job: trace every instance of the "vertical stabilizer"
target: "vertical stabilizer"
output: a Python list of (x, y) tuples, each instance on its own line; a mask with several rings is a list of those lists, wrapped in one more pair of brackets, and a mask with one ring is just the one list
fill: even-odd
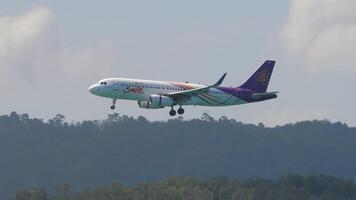
[(267, 60), (244, 84), (240, 86), (242, 88), (249, 89), (259, 93), (266, 92), (273, 70), (275, 63), (275, 61), (269, 60)]

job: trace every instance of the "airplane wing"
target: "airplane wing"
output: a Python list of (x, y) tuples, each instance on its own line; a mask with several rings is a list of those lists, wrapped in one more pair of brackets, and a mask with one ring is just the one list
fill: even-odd
[(176, 100), (180, 100), (189, 99), (193, 96), (196, 96), (200, 94), (208, 92), (209, 89), (212, 88), (218, 87), (223, 81), (225, 79), (226, 73), (214, 84), (209, 86), (208, 86), (197, 88), (189, 90), (182, 91), (180, 92), (176, 92), (168, 94), (164, 94), (164, 96), (167, 96), (172, 98)]

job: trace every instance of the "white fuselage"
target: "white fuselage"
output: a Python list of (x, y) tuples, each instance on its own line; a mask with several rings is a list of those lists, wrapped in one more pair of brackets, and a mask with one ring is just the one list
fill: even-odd
[[(89, 91), (95, 95), (112, 99), (118, 99), (140, 101), (149, 101), (151, 95), (159, 95), (170, 94), (184, 91), (202, 87), (204, 87), (207, 85), (180, 82), (158, 81), (136, 79), (118, 78), (110, 78), (99, 81), (97, 84), (90, 86)], [(242, 104), (247, 102), (235, 96), (218, 89), (219, 88), (212, 88), (206, 93), (197, 95), (183, 101), (179, 101), (174, 103), (174, 105), (188, 105), (211, 106), (220, 106), (237, 105)]]
[[(225, 73), (213, 84), (209, 85), (195, 84), (185, 82), (156, 81), (139, 79), (113, 78), (104, 79), (89, 87), (89, 92), (95, 95), (112, 99), (111, 109), (115, 109), (115, 104), (117, 99), (132, 100), (137, 101), (140, 108), (154, 109), (168, 107), (172, 108), (169, 112), (170, 116), (175, 116), (177, 112), (179, 115), (184, 113), (183, 105), (214, 106), (226, 106), (257, 102), (277, 98), (277, 92), (267, 92), (268, 85), (275, 63), (273, 60), (266, 60), (248, 80), (238, 87), (223, 87), (221, 85), (225, 78), (227, 73)], [(176, 113), (174, 108), (175, 105), (180, 105)]]

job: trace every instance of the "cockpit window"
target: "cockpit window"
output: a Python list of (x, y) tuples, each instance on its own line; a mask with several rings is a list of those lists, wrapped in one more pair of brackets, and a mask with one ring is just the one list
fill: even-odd
[(103, 82), (105, 81), (99, 83), (102, 85), (107, 85), (107, 82)]

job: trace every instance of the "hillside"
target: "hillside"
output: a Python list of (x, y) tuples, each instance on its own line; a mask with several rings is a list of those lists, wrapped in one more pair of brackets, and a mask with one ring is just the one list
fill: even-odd
[(267, 128), (261, 124), (257, 125), (245, 124), (224, 117), (216, 120), (205, 114), (201, 119), (186, 121), (179, 119), (170, 120), (166, 122), (150, 122), (143, 117), (134, 118), (117, 114), (108, 116), (105, 121), (86, 121), (72, 124), (65, 122), (64, 116), (58, 115), (47, 122), (39, 119), (32, 118), (27, 114), (13, 114), (0, 116), (0, 194), (7, 197), (19, 189), (39, 187), (52, 188), (59, 183), (68, 182), (75, 188), (82, 186), (93, 186), (109, 184), (114, 180), (128, 186), (144, 182), (156, 181), (173, 176), (188, 176), (203, 180), (213, 177), (221, 177), (238, 178), (242, 180), (252, 177), (275, 179), (288, 174), (324, 174), (356, 179), (356, 129), (341, 123), (332, 123), (328, 121), (308, 121), (271, 128)]

